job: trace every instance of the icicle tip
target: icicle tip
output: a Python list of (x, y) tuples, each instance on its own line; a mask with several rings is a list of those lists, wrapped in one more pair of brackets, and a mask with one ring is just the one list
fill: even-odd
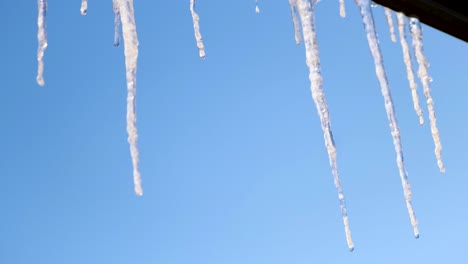
[(36, 80), (38, 85), (42, 87), (45, 85), (45, 82), (43, 78), (41, 77), (37, 77)]

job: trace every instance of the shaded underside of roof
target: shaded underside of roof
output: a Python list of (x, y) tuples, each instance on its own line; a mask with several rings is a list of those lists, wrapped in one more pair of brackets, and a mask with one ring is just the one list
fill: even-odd
[(375, 3), (385, 6), (395, 11), (404, 13), (406, 16), (418, 18), (421, 22), (466, 42), (468, 42), (468, 5), (465, 6), (466, 0), (374, 0)]

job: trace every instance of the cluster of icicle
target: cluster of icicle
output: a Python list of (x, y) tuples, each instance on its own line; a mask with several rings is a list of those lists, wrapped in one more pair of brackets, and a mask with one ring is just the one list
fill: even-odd
[[(353, 252), (354, 246), (351, 234), (345, 201), (337, 166), (337, 152), (334, 142), (327, 102), (323, 88), (319, 53), (315, 27), (314, 7), (319, 0), (289, 0), (296, 43), (304, 42), (312, 96), (318, 112), (334, 181), (338, 193), (348, 247)], [(112, 0), (115, 17), (114, 22), (114, 46), (120, 46), (120, 26), (122, 26), (126, 69), (127, 89), (127, 129), (133, 168), (134, 187), (136, 195), (142, 195), (141, 178), (138, 168), (139, 156), (137, 145), (137, 135), (135, 106), (136, 94), (136, 75), (138, 51), (138, 43), (133, 4), (133, 0)], [(377, 77), (379, 81), (397, 158), (397, 164), (404, 192), (404, 196), (415, 237), (419, 237), (418, 225), (411, 202), (412, 194), (404, 162), (400, 134), (393, 103), (377, 35), (371, 6), (375, 5), (369, 0), (355, 0), (361, 13), (370, 51), (374, 61)], [(429, 114), (430, 127), (435, 146), (435, 153), (438, 166), (441, 172), (445, 171), (441, 156), (441, 145), (430, 88), (431, 78), (428, 73), (428, 64), (423, 51), (422, 35), (420, 22), (415, 18), (409, 18), (410, 30), (414, 53), (419, 66), (418, 76), (422, 84)], [(396, 13), (398, 31), (415, 111), (419, 118), (419, 124), (424, 124), (423, 114), (419, 102), (409, 46), (406, 40), (406, 23), (408, 19), (403, 13)], [(45, 50), (47, 46), (46, 25), (47, 0), (38, 0), (38, 51), (37, 56), (38, 64), (37, 81), (40, 86), (44, 86), (43, 71), (44, 66), (43, 59)], [(196, 44), (201, 58), (205, 58), (205, 49), (200, 31), (199, 17), (195, 10), (195, 0), (190, 0), (190, 11), (192, 18)], [(392, 41), (396, 43), (396, 37), (391, 10), (385, 7), (385, 14), (389, 27)], [(342, 17), (346, 17), (344, 0), (339, 0), (339, 12)], [(88, 6), (87, 0), (82, 0), (80, 11), (82, 15), (86, 15)], [(259, 14), (258, 0), (256, 0), (255, 9)]]
[[(294, 28), (296, 44), (301, 42), (299, 25), (296, 13), (300, 15), (303, 36), (306, 53), (306, 62), (309, 68), (309, 76), (311, 84), (312, 96), (317, 108), (321, 123), (333, 177), (338, 192), (347, 241), (349, 249), (353, 251), (354, 247), (349, 226), (348, 217), (336, 164), (336, 150), (332, 135), (328, 109), (322, 87), (322, 79), (320, 71), (319, 55), (314, 22), (314, 5), (319, 1), (315, 0), (289, 0)], [(412, 193), (404, 163), (400, 134), (393, 102), (376, 31), (370, 0), (355, 0), (361, 13), (370, 51), (374, 61), (377, 77), (379, 81), (396, 154), (398, 167), (403, 189), (405, 201), (415, 237), (419, 237), (418, 223), (411, 203)], [(416, 60), (419, 66), (418, 75), (422, 84), (427, 103), (431, 131), (435, 146), (435, 154), (438, 166), (441, 172), (445, 171), (441, 156), (442, 147), (436, 121), (435, 113), (429, 85), (431, 78), (428, 73), (428, 64), (423, 51), (421, 25), (417, 18), (409, 18), (411, 37)], [(407, 18), (401, 13), (397, 13), (398, 29), (405, 64), (415, 110), (419, 118), (419, 124), (424, 124), (423, 114), (420, 106), (409, 48), (406, 40), (405, 27)], [(392, 42), (396, 42), (396, 38), (391, 9), (385, 8), (385, 14), (389, 28)], [(345, 11), (344, 0), (339, 0), (340, 16), (345, 17)]]

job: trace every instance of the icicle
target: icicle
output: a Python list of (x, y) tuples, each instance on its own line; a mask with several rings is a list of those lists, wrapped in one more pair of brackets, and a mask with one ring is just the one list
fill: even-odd
[(396, 37), (395, 33), (393, 20), (392, 17), (392, 12), (389, 8), (385, 7), (384, 10), (385, 10), (385, 14), (389, 28), (390, 33), (392, 42), (396, 42)]
[(81, 15), (86, 15), (87, 13), (87, 8), (88, 4), (87, 0), (82, 0), (81, 9), (80, 8)]
[(334, 143), (327, 103), (322, 85), (322, 80), (318, 47), (315, 29), (314, 6), (317, 0), (313, 0), (312, 3), (308, 0), (298, 0), (297, 5), (298, 11), (301, 21), (304, 41), (306, 52), (306, 62), (309, 68), (309, 77), (311, 85), (312, 96), (318, 112), (321, 122), (321, 126), (324, 133), (324, 138), (335, 185), (337, 189), (339, 198), (348, 246), (351, 251), (355, 250), (351, 235), (345, 202), (337, 167), (336, 152), (336, 148)]
[(119, 1), (121, 0), (113, 0), (114, 21), (114, 46), (117, 47), (120, 45), (120, 35), (119, 33), (121, 20), (120, 13), (120, 5)]
[(340, 14), (341, 17), (345, 18), (346, 16), (345, 7), (344, 0), (339, 0)]
[(399, 127), (398, 126), (389, 85), (387, 79), (382, 56), (380, 49), (371, 9), (370, 0), (357, 0), (363, 20), (370, 50), (375, 64), (376, 74), (380, 84), (385, 103), (385, 107), (394, 144), (397, 157), (397, 163), (402, 184), (406, 203), (414, 234), (417, 239), (419, 236), (418, 225), (414, 211), (411, 203), (412, 193), (404, 163)]
[(416, 85), (413, 69), (413, 67), (409, 50), (408, 44), (406, 40), (405, 27), (405, 17), (403, 13), (397, 13), (397, 18), (400, 42), (402, 49), (404, 61), (406, 67), (407, 75), (411, 91), (413, 101), (414, 109), (419, 118), (420, 125), (424, 124), (423, 112), (420, 106), (419, 99), (417, 92), (417, 83)]
[(43, 86), (45, 84), (43, 76), (44, 66), (44, 54), (48, 44), (47, 42), (46, 27), (47, 0), (38, 0), (38, 31), (37, 35), (38, 41), (38, 49), (37, 53), (38, 69), (36, 78), (38, 85)]
[(120, 11), (123, 35), (127, 85), (127, 124), (128, 140), (130, 147), (133, 169), (133, 173), (135, 193), (139, 196), (143, 195), (140, 173), (138, 169), (139, 159), (139, 153), (137, 145), (136, 111), (135, 107), (136, 97), (136, 75), (138, 51), (138, 41), (134, 13), (133, 0), (120, 0)]
[(301, 42), (301, 36), (300, 32), (299, 23), (296, 14), (296, 6), (297, 0), (289, 0), (291, 11), (294, 28), (295, 34), (295, 38), (296, 44), (300, 44)]
[(260, 13), (260, 10), (258, 4), (258, 0), (256, 0), (256, 8), (255, 9), (256, 13)]
[(195, 35), (197, 46), (199, 50), (199, 54), (200, 58), (204, 59), (206, 55), (201, 33), (200, 32), (199, 21), (199, 17), (197, 13), (196, 13), (194, 9), (195, 7), (195, 0), (190, 0), (190, 9), (193, 21), (193, 24)]
[(423, 86), (424, 94), (426, 98), (427, 105), (431, 130), (432, 135), (435, 146), (435, 154), (440, 172), (445, 172), (445, 170), (442, 159), (441, 154), (442, 146), (440, 140), (439, 131), (436, 122), (436, 116), (433, 104), (433, 100), (431, 95), (430, 84), (429, 84), (432, 80), (428, 73), (428, 63), (423, 51), (423, 44), (422, 39), (423, 37), (419, 20), (415, 18), (410, 18), (410, 24), (411, 34), (413, 45), (417, 61), (419, 65), (418, 76)]

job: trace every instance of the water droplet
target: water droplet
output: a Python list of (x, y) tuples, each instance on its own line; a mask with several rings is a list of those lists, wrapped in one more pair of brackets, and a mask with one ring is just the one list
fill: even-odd
[(420, 235), (418, 234), (416, 234), (415, 237), (417, 239), (419, 239)]
[(350, 247), (349, 250), (350, 252), (354, 252), (355, 247), (354, 249), (354, 247)]

